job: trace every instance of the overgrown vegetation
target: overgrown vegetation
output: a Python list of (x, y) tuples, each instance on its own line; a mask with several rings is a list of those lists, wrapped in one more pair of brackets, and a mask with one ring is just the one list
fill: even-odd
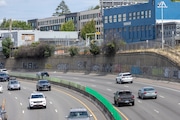
[(8, 58), (10, 57), (11, 51), (11, 47), (13, 44), (10, 38), (4, 38), (6, 39), (2, 40), (2, 51), (5, 57)]
[(79, 50), (78, 47), (74, 46), (71, 46), (68, 51), (69, 51), (70, 56), (72, 57), (79, 54)]
[(44, 58), (52, 56), (52, 54), (54, 54), (55, 47), (48, 44), (36, 42), (37, 43), (32, 43), (31, 45), (23, 46), (19, 47), (16, 51), (15, 49), (14, 56), (16, 58)]
[(90, 46), (90, 50), (89, 50), (91, 54), (95, 55), (93, 56), (100, 54), (101, 50), (100, 52), (100, 47), (96, 45), (95, 41), (91, 41)]

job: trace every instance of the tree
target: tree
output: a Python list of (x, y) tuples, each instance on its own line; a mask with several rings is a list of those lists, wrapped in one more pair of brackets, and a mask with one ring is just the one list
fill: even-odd
[(52, 17), (53, 16), (59, 16), (70, 13), (70, 11), (64, 0), (62, 0), (60, 4), (59, 4), (55, 10), (57, 12), (53, 13)]
[(6, 39), (2, 40), (2, 51), (5, 57), (8, 58), (9, 58), (11, 53), (10, 54), (11, 50), (11, 47), (13, 44), (10, 38), (4, 38)]
[(8, 19), (9, 20), (3, 19), (3, 21), (0, 26), (0, 29), (9, 30), (9, 29), (16, 30), (31, 30), (32, 29), (31, 25), (26, 23), (25, 21), (21, 21)]
[(96, 45), (95, 41), (91, 41), (90, 46), (90, 52), (91, 54), (96, 55), (100, 54), (100, 47)]
[(61, 29), (59, 30), (64, 31), (75, 31), (75, 28), (74, 23), (71, 19), (70, 21), (68, 21), (65, 23), (61, 25)]
[(95, 33), (95, 31), (96, 33), (95, 22), (92, 18), (92, 20), (86, 23), (81, 30), (81, 36), (85, 41), (86, 37), (86, 34), (89, 33)]
[(69, 49), (70, 55), (72, 57), (76, 55), (78, 55), (79, 51), (79, 49), (77, 47), (73, 46), (72, 45)]

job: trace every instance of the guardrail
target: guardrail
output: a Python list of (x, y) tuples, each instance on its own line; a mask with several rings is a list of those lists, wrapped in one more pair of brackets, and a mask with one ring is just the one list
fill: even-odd
[[(69, 88), (70, 89), (74, 90), (83, 94), (89, 98), (98, 105), (99, 109), (104, 113), (105, 117), (109, 120), (122, 120), (121, 116), (119, 114), (112, 104), (105, 98), (99, 93), (91, 88), (87, 86), (86, 87), (66, 80), (62, 80), (58, 78), (52, 77), (45, 77), (43, 78), (48, 80), (53, 84), (58, 85)], [(38, 80), (38, 78), (34, 75), (26, 73), (10, 72), (9, 75), (12, 76), (19, 78), (35, 80)]]

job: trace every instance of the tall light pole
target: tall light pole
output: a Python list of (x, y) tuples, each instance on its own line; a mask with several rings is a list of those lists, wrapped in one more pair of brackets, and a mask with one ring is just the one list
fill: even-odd
[(162, 23), (161, 25), (162, 39), (162, 50), (164, 47), (164, 34), (163, 21), (163, 9), (166, 8), (167, 8), (167, 7), (164, 1), (160, 1), (162, 2), (159, 2), (157, 7), (160, 8), (161, 8), (161, 19)]

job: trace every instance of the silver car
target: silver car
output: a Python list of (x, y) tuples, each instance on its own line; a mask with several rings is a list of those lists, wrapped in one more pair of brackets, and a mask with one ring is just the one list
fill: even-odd
[(84, 108), (73, 108), (72, 110), (71, 108), (68, 116), (66, 116), (67, 120), (90, 120), (90, 117), (93, 115), (89, 115), (87, 110)]
[(138, 92), (138, 97), (142, 99), (147, 98), (152, 98), (156, 99), (157, 97), (157, 92), (154, 87), (145, 87), (141, 88)]
[(21, 87), (20, 82), (17, 80), (9, 80), (7, 87), (8, 90), (16, 90), (14, 89), (19, 90), (21, 89)]

